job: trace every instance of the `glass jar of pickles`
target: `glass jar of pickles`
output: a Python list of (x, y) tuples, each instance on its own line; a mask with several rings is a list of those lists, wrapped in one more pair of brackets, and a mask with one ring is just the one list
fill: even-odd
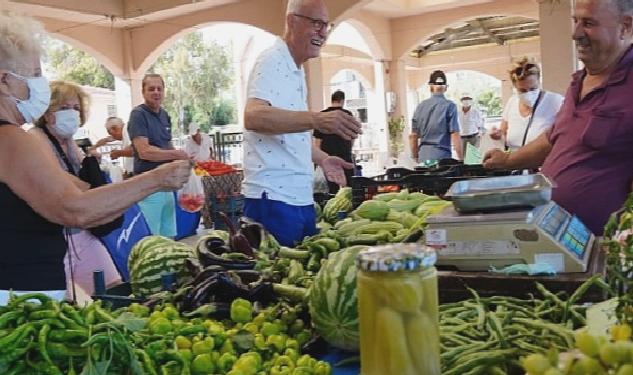
[(417, 244), (398, 244), (372, 248), (359, 254), (357, 260), (358, 272), (357, 285), (360, 332), (361, 375), (441, 375), (439, 337), (437, 276), (435, 267), (436, 253), (432, 248)]

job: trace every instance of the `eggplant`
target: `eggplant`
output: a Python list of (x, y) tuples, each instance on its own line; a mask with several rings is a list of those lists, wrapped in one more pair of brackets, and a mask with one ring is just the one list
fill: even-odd
[(229, 245), (232, 251), (242, 253), (247, 255), (252, 258), (256, 257), (255, 256), (254, 251), (249, 242), (247, 238), (241, 233), (237, 231), (233, 223), (224, 212), (219, 212), (219, 213), (228, 229), (230, 234), (229, 241)]
[(240, 217), (240, 231), (246, 238), (249, 242), (252, 248), (259, 249), (266, 234), (264, 227), (260, 224), (247, 217)]

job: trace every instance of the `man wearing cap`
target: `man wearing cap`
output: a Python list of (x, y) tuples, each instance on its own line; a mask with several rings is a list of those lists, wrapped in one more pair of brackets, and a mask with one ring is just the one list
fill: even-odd
[(412, 156), (416, 161), (421, 162), (428, 160), (437, 160), (451, 158), (451, 144), (452, 144), (459, 160), (463, 159), (461, 141), (459, 129), (457, 105), (445, 98), (444, 94), (447, 89), (447, 81), (444, 72), (437, 70), (430, 75), (429, 85), (432, 96), (418, 105), (412, 118), (412, 131), (410, 137), (410, 144)]
[(480, 134), (483, 134), (484, 120), (482, 114), (477, 108), (473, 107), (473, 98), (468, 94), (463, 94), (460, 100), (462, 105), (461, 111), (459, 111), (459, 120), (460, 134), (462, 142), (462, 151), (465, 152), (468, 143), (475, 147), (479, 147)]
[(200, 132), (198, 123), (192, 122), (189, 126), (189, 136), (186, 140), (185, 147), (185, 152), (195, 161), (204, 161), (212, 158), (212, 149), (213, 143), (210, 136), (207, 134)]

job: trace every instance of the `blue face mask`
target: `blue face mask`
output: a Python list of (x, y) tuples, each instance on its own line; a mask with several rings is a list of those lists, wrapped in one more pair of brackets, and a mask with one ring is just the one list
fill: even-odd
[(17, 104), (17, 108), (24, 118), (25, 123), (33, 123), (43, 115), (49, 106), (51, 93), (48, 81), (45, 77), (26, 77), (10, 72), (11, 75), (25, 82), (29, 90), (29, 98), (24, 100), (14, 97), (13, 97)]
[(71, 109), (66, 110), (61, 110), (54, 113), (55, 118), (54, 131), (56, 135), (63, 139), (68, 139), (72, 137), (77, 131), (80, 124), (80, 114), (77, 110)]

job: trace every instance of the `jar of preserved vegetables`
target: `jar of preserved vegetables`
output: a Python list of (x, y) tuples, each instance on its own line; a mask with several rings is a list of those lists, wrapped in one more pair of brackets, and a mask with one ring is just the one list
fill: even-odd
[(437, 276), (435, 267), (436, 253), (432, 248), (417, 244), (395, 244), (372, 248), (359, 254), (357, 260), (358, 272), (357, 285), (360, 332), (361, 375), (441, 375), (438, 311), (438, 297)]

